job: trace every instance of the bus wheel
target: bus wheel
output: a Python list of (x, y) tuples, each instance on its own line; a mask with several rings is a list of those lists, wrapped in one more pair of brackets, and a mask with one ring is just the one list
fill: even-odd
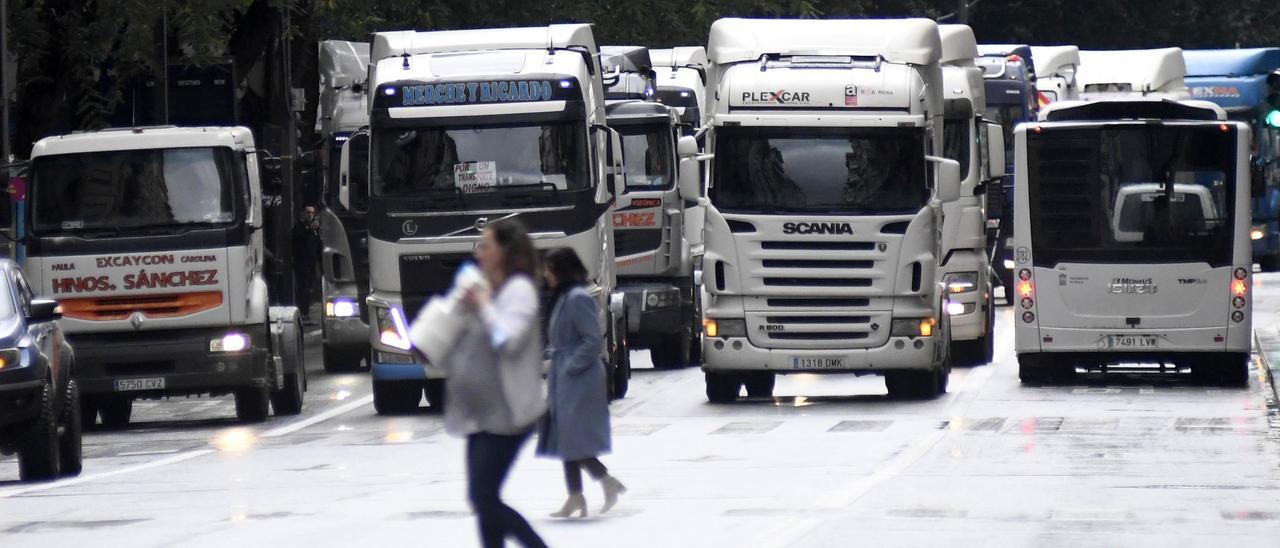
[(1209, 359), (1203, 359), (1193, 365), (1193, 375), (1205, 381), (1218, 384), (1224, 387), (1241, 388), (1247, 387), (1249, 383), (1249, 371), (1252, 357), (1247, 353), (1228, 353)]

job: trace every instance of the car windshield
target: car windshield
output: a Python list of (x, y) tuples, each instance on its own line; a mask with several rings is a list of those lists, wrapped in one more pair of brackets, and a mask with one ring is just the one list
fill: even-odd
[(931, 193), (925, 174), (923, 131), (918, 129), (879, 129), (762, 127), (729, 126), (718, 128), (715, 138), (714, 184), (708, 195), (718, 208), (725, 211), (891, 214), (917, 212), (927, 201)]
[(225, 224), (235, 220), (235, 200), (247, 174), (244, 159), (228, 148), (203, 147), (107, 151), (43, 156), (36, 159), (33, 166), (33, 222), (37, 232), (120, 230), (143, 228), (181, 228), (185, 225)]
[(622, 137), (623, 155), (626, 174), (625, 181), (628, 190), (660, 190), (673, 188), (674, 182), (674, 150), (672, 129), (667, 125), (624, 125), (617, 128)]
[(1223, 132), (1216, 126), (1151, 126), (1129, 125), (1087, 128), (1053, 128), (1028, 135), (1028, 195), (1035, 264), (1051, 268), (1061, 262), (1109, 263), (1156, 262), (1204, 262), (1215, 266), (1231, 264), (1235, 193), (1236, 132)]
[(491, 193), (511, 188), (556, 191), (584, 189), (590, 187), (590, 171), (585, 126), (580, 122), (556, 122), (544, 124), (401, 128), (389, 128), (376, 132), (373, 140), (374, 156), (373, 190), (376, 196), (427, 196), (444, 193), (450, 195)]

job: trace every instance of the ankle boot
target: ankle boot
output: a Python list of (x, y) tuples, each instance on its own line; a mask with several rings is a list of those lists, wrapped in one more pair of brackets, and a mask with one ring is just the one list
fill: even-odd
[(551, 514), (551, 517), (562, 518), (570, 518), (573, 514), (578, 513), (580, 518), (587, 518), (587, 507), (585, 497), (580, 493), (570, 494), (563, 506), (560, 510)]
[(627, 492), (627, 488), (618, 480), (612, 476), (607, 476), (601, 480), (605, 501), (602, 507), (601, 514), (606, 513), (616, 505), (618, 500), (618, 496)]

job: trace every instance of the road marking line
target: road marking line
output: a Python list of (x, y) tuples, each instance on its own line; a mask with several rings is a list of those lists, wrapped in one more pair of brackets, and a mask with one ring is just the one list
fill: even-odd
[(148, 456), (162, 455), (179, 453), (181, 449), (174, 449), (170, 450), (157, 450), (143, 451), (125, 452), (114, 455), (116, 457)]
[(260, 435), (261, 438), (272, 438), (287, 435), (367, 405), (370, 405), (373, 401), (373, 395), (368, 395), (361, 398), (311, 417), (294, 423), (273, 429)]
[(0, 491), (0, 498), (7, 498), (30, 493), (77, 485), (89, 482), (156, 468), (189, 460), (215, 452), (211, 449), (200, 449), (145, 463), (110, 471), (46, 483), (32, 485), (8, 490)]

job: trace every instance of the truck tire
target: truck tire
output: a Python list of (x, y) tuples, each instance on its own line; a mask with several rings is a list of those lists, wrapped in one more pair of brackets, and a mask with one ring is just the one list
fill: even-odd
[(366, 347), (351, 349), (336, 348), (326, 344), (323, 348), (323, 368), (328, 373), (336, 373), (357, 371), (361, 369), (362, 363), (370, 354), (370, 349)]
[(609, 346), (608, 380), (609, 400), (624, 398), (629, 389), (629, 380), (631, 375), (629, 354), (630, 350), (627, 344), (624, 318), (615, 319), (606, 336), (606, 342)]
[(654, 366), (659, 369), (671, 369), (685, 367), (690, 362), (691, 346), (691, 339), (685, 332), (661, 337), (659, 344), (651, 348), (650, 351)]
[(424, 391), (429, 407), (434, 411), (438, 413), (443, 413), (446, 398), (445, 389), (445, 381), (442, 379), (428, 379), (425, 384)]
[(121, 429), (126, 427), (130, 422), (132, 406), (132, 399), (120, 396), (107, 396), (95, 401), (105, 429)]
[(98, 407), (94, 400), (86, 396), (82, 396), (80, 403), (81, 424), (83, 429), (91, 429), (96, 425), (98, 414)]
[(306, 378), (305, 365), (303, 361), (302, 332), (300, 324), (294, 323), (292, 330), (286, 329), (281, 338), (284, 347), (280, 349), (281, 355), (281, 362), (285, 369), (283, 377), (284, 385), (271, 393), (270, 397), (272, 406), (276, 415), (299, 415), (303, 409)]
[(60, 467), (58, 426), (54, 408), (54, 400), (57, 396), (52, 383), (46, 382), (37, 403), (39, 407), (37, 416), (26, 426), (18, 453), (19, 467), (19, 476), (22, 481), (42, 481), (55, 479), (59, 475)]
[(744, 383), (748, 397), (765, 398), (772, 398), (776, 379), (776, 375), (771, 372), (755, 372), (745, 376)]
[(730, 373), (719, 373), (707, 371), (705, 375), (706, 393), (709, 402), (718, 404), (735, 402), (738, 398), (743, 385), (742, 378), (736, 374)]
[(918, 371), (914, 370), (906, 371), (891, 371), (884, 374), (885, 383), (889, 396), (896, 399), (907, 399), (914, 400), (933, 399), (945, 392), (946, 382), (941, 377), (946, 374), (945, 368), (940, 370)]
[(235, 390), (234, 395), (235, 407), (237, 419), (243, 423), (255, 423), (265, 421), (269, 415), (270, 405), (269, 393), (266, 387), (244, 387)]
[(75, 476), (81, 473), (83, 460), (81, 399), (77, 383), (73, 379), (68, 381), (64, 394), (63, 404), (60, 423), (59, 451), (61, 475), (68, 476)]
[(373, 381), (373, 400), (375, 412), (380, 415), (407, 414), (416, 410), (423, 395), (423, 386), (417, 382), (395, 381)]

